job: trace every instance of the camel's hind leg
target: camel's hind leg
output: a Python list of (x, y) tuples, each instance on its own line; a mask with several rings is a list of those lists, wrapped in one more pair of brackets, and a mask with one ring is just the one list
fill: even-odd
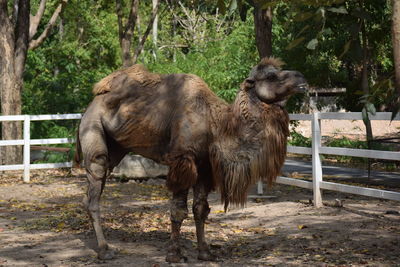
[(120, 161), (124, 157), (125, 153), (122, 149), (118, 150), (121, 147), (117, 146), (114, 148), (109, 147), (108, 152), (109, 156), (104, 152), (103, 152), (85, 162), (87, 172), (88, 186), (87, 194), (84, 200), (84, 203), (87, 209), (92, 222), (93, 228), (94, 228), (98, 244), (98, 258), (105, 260), (114, 258), (114, 251), (110, 249), (104, 236), (101, 225), (100, 206), (99, 204), (101, 195), (105, 185), (106, 180), (110, 172)]
[(109, 155), (106, 142), (106, 139), (102, 131), (95, 131), (93, 126), (90, 132), (82, 127), (80, 131), (80, 137), (87, 175), (88, 186), (87, 193), (83, 201), (92, 222), (93, 228), (94, 228), (98, 244), (98, 257), (101, 259), (109, 259), (113, 258), (114, 253), (109, 247), (104, 236), (101, 224), (100, 208), (99, 204), (101, 195), (103, 191), (108, 174), (109, 164)]
[(204, 176), (199, 176), (199, 179), (197, 183), (193, 188), (193, 212), (195, 221), (198, 250), (198, 259), (208, 261), (212, 261), (216, 259), (216, 257), (210, 253), (208, 246), (205, 239), (205, 232), (204, 225), (210, 211), (209, 205), (207, 199), (208, 195), (210, 191), (210, 187), (205, 184)]
[[(104, 236), (101, 224), (100, 208), (99, 204), (101, 195), (105, 184), (106, 176), (106, 169), (102, 164), (96, 163), (91, 163), (91, 168), (87, 168), (88, 187), (87, 194), (84, 200), (84, 203), (88, 211), (96, 235), (98, 246), (98, 257), (101, 259), (112, 259), (115, 253), (110, 249)], [(98, 170), (93, 171), (93, 165), (97, 165), (95, 168)]]

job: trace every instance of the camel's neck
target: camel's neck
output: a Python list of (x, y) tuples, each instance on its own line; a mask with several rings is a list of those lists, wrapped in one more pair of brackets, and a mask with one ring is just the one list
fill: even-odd
[(268, 183), (272, 183), (280, 171), (283, 163), (286, 152), (286, 144), (288, 133), (288, 117), (287, 112), (280, 107), (275, 105), (268, 105), (248, 95), (244, 92), (240, 91), (235, 101), (228, 109), (221, 119), (210, 151), (214, 177), (221, 192), (221, 196), (226, 205), (230, 202), (237, 204), (245, 204), (247, 193), (247, 188), (261, 178), (265, 179)]
[(275, 120), (276, 118), (271, 117), (272, 113), (278, 112), (286, 113), (280, 107), (273, 105), (269, 105), (262, 102), (258, 99), (240, 90), (237, 96), (233, 103), (229, 105), (227, 104), (220, 106), (218, 112), (213, 109), (214, 113), (214, 119), (216, 117), (214, 140), (218, 140), (222, 136), (226, 137), (228, 136), (241, 137), (246, 139), (245, 137), (252, 133), (257, 134), (265, 128), (265, 122)]

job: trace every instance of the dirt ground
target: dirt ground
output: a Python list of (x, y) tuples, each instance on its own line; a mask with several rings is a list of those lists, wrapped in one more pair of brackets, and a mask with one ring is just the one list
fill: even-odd
[[(366, 132), (364, 123), (360, 120), (321, 120), (321, 132), (322, 136), (328, 136), (338, 138), (342, 137), (346, 137), (352, 139), (362, 140), (366, 140)], [(380, 121), (372, 120), (371, 125), (374, 137), (377, 138), (400, 137), (400, 121), (388, 121), (378, 120)], [(311, 133), (312, 129), (311, 125), (311, 121), (299, 121), (299, 125), (296, 127), (296, 131), (306, 137), (311, 137)]]
[[(183, 244), (188, 263), (175, 264), (171, 266), (400, 266), (400, 207), (398, 202), (387, 201), (329, 192), (324, 193), (325, 207), (317, 209), (310, 204), (311, 191), (290, 186), (276, 185), (266, 192), (263, 198), (250, 198), (246, 208), (232, 208), (225, 214), (216, 193), (210, 195), (211, 212), (206, 226), (207, 236), (212, 252), (219, 257), (219, 262), (202, 262), (197, 260), (194, 220), (191, 213), (182, 228)], [(81, 205), (81, 200), (86, 188), (86, 182), (82, 172), (69, 173), (51, 170), (34, 174), (31, 184), (22, 184), (19, 173), (3, 175), (0, 179), (0, 266), (170, 266), (165, 261), (166, 248), (169, 238), (169, 228), (168, 193), (165, 188), (163, 179), (153, 179), (145, 181), (131, 180), (125, 183), (113, 179), (108, 182), (102, 198), (102, 208), (105, 233), (110, 245), (118, 251), (115, 260), (101, 261), (96, 258), (94, 236), (86, 214)], [(335, 199), (340, 199), (344, 206), (335, 206)]]

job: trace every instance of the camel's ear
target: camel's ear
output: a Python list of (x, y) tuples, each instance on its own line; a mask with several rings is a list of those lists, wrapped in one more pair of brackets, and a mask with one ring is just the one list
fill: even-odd
[(248, 78), (241, 84), (240, 88), (245, 91), (247, 91), (251, 89), (252, 88), (254, 88), (255, 82), (256, 81), (252, 78)]

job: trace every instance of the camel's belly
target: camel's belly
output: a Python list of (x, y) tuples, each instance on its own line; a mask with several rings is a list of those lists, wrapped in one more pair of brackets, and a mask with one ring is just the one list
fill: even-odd
[(161, 162), (164, 155), (168, 149), (168, 145), (170, 141), (169, 134), (165, 130), (163, 131), (156, 126), (151, 123), (145, 123), (138, 121), (132, 121), (132, 120), (123, 124), (125, 125), (119, 129), (112, 134), (115, 141), (123, 147), (131, 152), (141, 155), (145, 157), (150, 158), (158, 162)]

